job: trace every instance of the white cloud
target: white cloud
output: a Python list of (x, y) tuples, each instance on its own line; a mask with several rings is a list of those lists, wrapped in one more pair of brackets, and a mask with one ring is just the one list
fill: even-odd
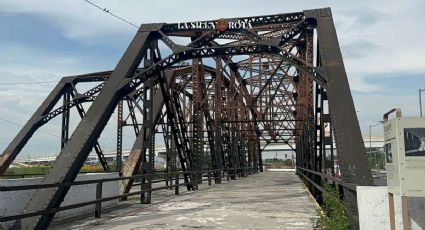
[[(14, 41), (12, 41), (5, 46), (0, 46), (0, 60), (2, 64), (0, 67), (0, 77), (3, 83), (8, 81), (4, 79), (12, 76), (18, 79), (27, 79), (27, 81), (31, 81), (56, 80), (65, 75), (80, 73), (84, 67), (82, 62), (77, 57), (59, 53), (54, 53), (49, 50), (47, 50), (40, 48), (32, 47), (26, 44), (20, 44)], [(11, 80), (11, 82), (17, 82), (17, 80)]]
[[(285, 2), (277, 1), (260, 2), (256, 1), (217, 1), (201, 4), (197, 1), (192, 0), (188, 1), (133, 1), (129, 0), (113, 1), (107, 1), (91, 0), (95, 3), (108, 9), (112, 12), (137, 24), (152, 22), (170, 22), (209, 19), (214, 18), (269, 14), (296, 11), (307, 9), (331, 6), (341, 43), (347, 69), (349, 75), (359, 75), (363, 78), (370, 74), (407, 71), (416, 72), (425, 71), (425, 64), (421, 54), (425, 52), (425, 46), (420, 46), (422, 37), (425, 37), (425, 31), (416, 29), (425, 24), (425, 19), (421, 16), (425, 9), (425, 4), (419, 0), (406, 2), (381, 0), (377, 1), (354, 2), (304, 1)], [(135, 29), (92, 6), (83, 1), (51, 0), (28, 1), (24, 0), (8, 0), (0, 2), (0, 11), (16, 13), (27, 13), (34, 14), (50, 19), (51, 23), (60, 28), (65, 36), (76, 39), (98, 39), (106, 35), (114, 35), (131, 36)], [(352, 87), (357, 90), (364, 87), (363, 91), (375, 88), (371, 86), (365, 87), (367, 83), (356, 80), (352, 82)], [(353, 56), (357, 46), (360, 51), (356, 54), (364, 54), (363, 58)], [(361, 42), (374, 45), (368, 51)], [(351, 47), (350, 49), (344, 50), (345, 47)]]
[[(367, 83), (366, 78), (376, 77), (395, 72), (418, 73), (425, 72), (425, 62), (422, 56), (425, 51), (425, 46), (421, 45), (425, 32), (420, 29), (425, 23), (425, 19), (422, 14), (425, 10), (425, 4), (422, 0), (406, 1), (391, 0), (361, 1), (283, 1), (278, 0), (262, 1), (244, 1), (240, 0), (230, 1), (218, 0), (209, 2), (191, 1), (160, 1), (148, 0), (142, 1), (122, 0), (118, 1), (106, 0), (91, 0), (116, 14), (136, 24), (155, 22), (173, 22), (244, 16), (282, 13), (331, 6), (352, 91), (369, 92), (367, 96), (363, 94), (353, 94), (363, 129), (370, 123), (379, 119), (383, 112), (394, 106), (400, 106), (409, 114), (414, 114), (416, 103), (415, 96), (395, 97), (378, 95), (381, 89), (379, 85)], [(47, 19), (51, 26), (58, 28), (65, 37), (80, 41), (107, 41), (108, 36), (132, 37), (136, 29), (106, 14), (81, 0), (39, 0), (35, 1), (21, 0), (2, 0), (0, 4), (0, 13), (21, 14), (29, 14)], [(0, 74), (1, 82), (56, 80), (65, 75), (80, 73), (86, 69), (79, 59), (65, 54), (52, 54), (45, 50), (28, 47), (18, 43), (9, 47), (0, 46)], [(0, 115), (24, 123), (40, 104), (53, 86), (14, 86), (10, 88), (0, 87)], [(7, 128), (9, 132), (0, 134), (0, 148), (5, 145), (3, 140), (10, 140), (19, 128), (0, 123), (2, 129)]]
[[(355, 105), (358, 112), (358, 117), (360, 121), (360, 125), (362, 130), (365, 135), (368, 135), (368, 126), (375, 124), (379, 121), (382, 121), (383, 114), (387, 112), (393, 108), (401, 108), (403, 116), (419, 116), (418, 98), (416, 94), (414, 95), (401, 96), (399, 95), (395, 96), (391, 95), (363, 95), (356, 95), (354, 98)], [(373, 130), (372, 132), (383, 136), (383, 131), (382, 127)]]
[(356, 75), (351, 75), (349, 79), (350, 87), (352, 91), (362, 92), (365, 93), (378, 91), (378, 90), (382, 88), (379, 85), (367, 83), (366, 84), (365, 77), (360, 76)]
[(32, 14), (47, 18), (54, 25), (58, 27), (62, 30), (64, 35), (70, 38), (83, 38), (92, 37), (101, 34), (114, 33), (128, 30), (128, 28), (119, 23), (114, 19), (108, 16), (97, 9), (86, 4), (83, 1), (49, 0), (29, 1), (23, 0), (16, 0), (11, 1), (2, 1), (1, 5), (1, 10), (5, 12), (14, 13)]

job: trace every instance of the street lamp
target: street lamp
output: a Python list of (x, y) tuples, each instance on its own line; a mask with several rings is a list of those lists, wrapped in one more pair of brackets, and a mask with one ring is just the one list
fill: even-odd
[[(383, 121), (378, 121), (380, 122), (373, 125), (369, 125), (369, 153), (372, 154), (372, 147), (371, 143), (372, 143), (371, 137), (371, 133), (372, 127), (374, 127), (378, 125), (383, 124)], [(374, 157), (372, 156), (374, 155), (371, 155), (372, 159), (372, 161)], [(373, 163), (373, 161), (371, 162)]]
[(371, 151), (371, 141), (372, 143), (371, 137), (371, 133), (372, 127), (374, 127), (383, 123), (383, 121), (378, 121), (380, 122), (373, 125), (369, 125), (369, 151)]
[(419, 89), (419, 99), (420, 113), (420, 117), (422, 117), (422, 108), (421, 95), (423, 91), (424, 93), (425, 89)]

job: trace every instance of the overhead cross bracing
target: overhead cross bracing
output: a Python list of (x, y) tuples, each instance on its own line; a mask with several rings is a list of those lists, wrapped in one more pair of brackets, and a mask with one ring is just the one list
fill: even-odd
[[(146, 24), (142, 25), (114, 70), (64, 78), (58, 84), (2, 154), (0, 161), (0, 174), (4, 173), (37, 129), (60, 115), (62, 120), (61, 150), (53, 166), (43, 180), (45, 184), (73, 182), (92, 149), (96, 152), (105, 171), (111, 169), (104, 158), (98, 139), (115, 110), (118, 118), (117, 125), (117, 168), (123, 176), (155, 174), (154, 161), (155, 143), (165, 143), (167, 151), (167, 171), (182, 170), (188, 190), (196, 190), (202, 170), (214, 169), (215, 183), (220, 183), (222, 172), (246, 176), (252, 167), (257, 172), (262, 170), (261, 143), (285, 143), (296, 152), (297, 172), (320, 203), (322, 178), (321, 174), (338, 177), (348, 184), (371, 185), (372, 179), (369, 168), (330, 9), (319, 9), (293, 13), (240, 18), (232, 18), (200, 22)], [(70, 187), (53, 187), (35, 191), (25, 209), (25, 213), (59, 207)], [(21, 219), (19, 224), (23, 229), (47, 227), (55, 214), (44, 215)], [(125, 166), (121, 162), (123, 147), (123, 129), (129, 125), (134, 131), (135, 140)], [(345, 188), (343, 194), (350, 206), (349, 212), (355, 216), (355, 193)], [(80, 121), (71, 135), (69, 128), (70, 109), (78, 111)], [(83, 92), (78, 90), (76, 85), (97, 82), (96, 86)], [(122, 192), (127, 193), (133, 185), (132, 178), (122, 182)], [(151, 185), (151, 178), (147, 177), (141, 182), (147, 190)], [(148, 191), (144, 196), (143, 203), (150, 203), (152, 194)], [(333, 140), (337, 147), (333, 151)], [(331, 147), (331, 154), (325, 151)]]

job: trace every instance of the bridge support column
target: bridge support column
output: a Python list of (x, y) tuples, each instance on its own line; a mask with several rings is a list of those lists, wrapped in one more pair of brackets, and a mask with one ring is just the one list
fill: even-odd
[[(143, 156), (142, 161), (142, 175), (147, 175), (147, 177), (143, 177), (142, 182), (142, 190), (152, 188), (152, 180), (154, 172), (154, 165), (155, 143), (155, 126), (153, 120), (153, 104), (154, 88), (154, 84), (152, 80), (146, 80), (143, 86), (143, 126), (144, 142), (142, 153)], [(151, 192), (141, 193), (141, 203), (146, 204), (151, 204)]]
[(116, 171), (117, 171), (121, 173), (122, 169), (122, 148), (123, 128), (123, 102), (121, 99), (117, 107), (117, 139), (116, 158)]
[[(372, 175), (369, 167), (365, 149), (349, 85), (343, 61), (331, 12), (329, 8), (317, 10), (304, 11), (306, 17), (316, 18), (317, 26), (318, 50), (321, 67), (327, 74), (327, 82), (326, 87), (329, 104), (330, 114), (332, 122), (338, 156), (341, 161), (341, 169), (342, 179), (347, 182), (359, 185), (373, 185)], [(352, 221), (354, 229), (358, 228), (356, 219), (357, 213), (357, 202), (355, 192), (348, 189), (344, 189), (344, 195)]]

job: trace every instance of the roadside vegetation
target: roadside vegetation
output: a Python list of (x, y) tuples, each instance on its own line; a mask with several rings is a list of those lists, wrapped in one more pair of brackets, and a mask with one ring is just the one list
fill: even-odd
[(264, 161), (264, 165), (268, 168), (273, 169), (281, 169), (290, 168), (294, 168), (294, 165), (292, 160), (290, 159), (284, 159), (286, 160), (280, 159), (275, 158), (273, 159), (267, 159)]
[(380, 170), (385, 169), (385, 153), (381, 150), (375, 150), (377, 151), (372, 151), (367, 154), (370, 167), (375, 170)]
[[(31, 177), (43, 175), (47, 173), (51, 167), (49, 166), (29, 166), (27, 167), (15, 167), (7, 169), (3, 177), (6, 178), (16, 178)], [(88, 173), (103, 172), (103, 170), (102, 166), (98, 165), (86, 165), (81, 168), (80, 173)]]
[(315, 225), (315, 229), (322, 230), (343, 230), (350, 229), (351, 227), (350, 221), (347, 213), (346, 206), (344, 202), (339, 199), (339, 194), (333, 186), (327, 183), (323, 183), (325, 184), (325, 191), (323, 194), (323, 202), (322, 209), (318, 210), (319, 214), (318, 218), (313, 220)]

